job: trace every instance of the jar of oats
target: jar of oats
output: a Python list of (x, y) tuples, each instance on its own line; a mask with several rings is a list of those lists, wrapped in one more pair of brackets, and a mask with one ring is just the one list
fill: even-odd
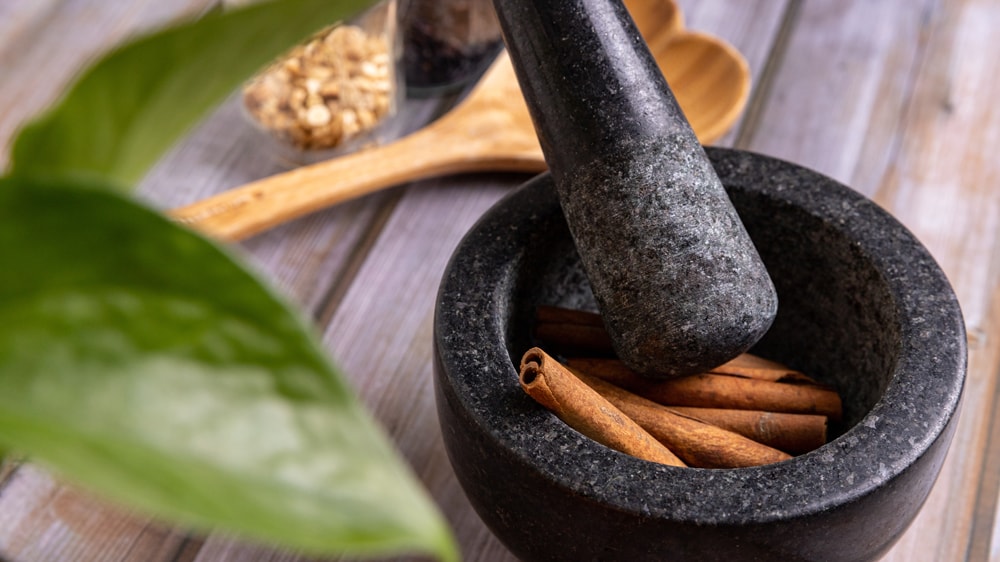
[(384, 124), (395, 112), (404, 92), (398, 64), (400, 51), (397, 39), (397, 0), (383, 0), (351, 20), (326, 28), (295, 47), (249, 81), (243, 88), (243, 101), (246, 112), (257, 126), (278, 142), (279, 156), (290, 164), (308, 163), (386, 141)]

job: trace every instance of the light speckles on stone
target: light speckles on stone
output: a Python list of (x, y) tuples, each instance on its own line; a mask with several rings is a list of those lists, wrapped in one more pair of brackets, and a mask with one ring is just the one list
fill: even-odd
[(656, 465), (612, 451), (575, 432), (527, 397), (519, 387), (515, 366), (522, 353), (536, 343), (531, 336), (532, 312), (539, 303), (592, 309), (595, 304), (548, 176), (542, 176), (492, 209), (460, 245), (444, 277), (435, 317), (436, 395), (444, 442), (459, 481), (484, 521), (521, 559), (592, 559), (602, 554), (626, 560), (700, 559), (751, 560), (864, 560), (877, 558), (905, 529), (933, 484), (955, 429), (965, 370), (965, 334), (957, 302), (943, 273), (910, 233), (871, 202), (830, 179), (788, 163), (740, 151), (707, 150), (773, 279), (783, 304), (773, 327), (752, 351), (807, 372), (837, 387), (844, 397), (845, 423), (831, 432), (834, 441), (809, 454), (764, 467), (732, 470), (683, 469)]

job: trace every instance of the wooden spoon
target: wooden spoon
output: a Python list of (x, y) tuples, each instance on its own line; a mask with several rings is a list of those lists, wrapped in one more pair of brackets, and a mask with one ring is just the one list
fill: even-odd
[(632, 18), (653, 54), (661, 53), (667, 42), (684, 29), (684, 15), (674, 0), (625, 0), (624, 3)]
[[(465, 100), (441, 118), (422, 129), (389, 144), (299, 168), (259, 180), (171, 211), (172, 218), (217, 239), (236, 241), (329, 206), (402, 183), (448, 174), (482, 171), (542, 172), (547, 168), (508, 56), (503, 52)], [(717, 38), (703, 34), (676, 31), (681, 27), (679, 11), (670, 2), (627, 1), (650, 42), (656, 59), (700, 141), (707, 144), (722, 135), (735, 120), (746, 103), (750, 78), (746, 62), (736, 50)], [(649, 25), (651, 19), (661, 26)]]
[(750, 87), (750, 71), (743, 56), (727, 43), (707, 34), (692, 32), (685, 32), (672, 36), (661, 52), (654, 51), (659, 65), (687, 119), (703, 144), (709, 144), (723, 135), (738, 118), (748, 99)]

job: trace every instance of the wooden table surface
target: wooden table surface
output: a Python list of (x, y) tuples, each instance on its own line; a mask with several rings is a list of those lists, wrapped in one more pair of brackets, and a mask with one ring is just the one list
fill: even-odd
[[(923, 511), (884, 560), (908, 561), (1000, 560), (1000, 527), (996, 526), (1000, 475), (1000, 411), (997, 407), (1000, 358), (1000, 109), (1000, 2), (990, 0), (681, 0), (689, 28), (714, 33), (734, 44), (748, 59), (755, 78), (746, 116), (717, 144), (758, 151), (810, 167), (852, 186), (892, 212), (922, 240), (946, 271), (961, 301), (969, 334), (970, 368), (960, 425), (944, 468)], [(527, 177), (514, 174), (478, 174), (443, 178), (405, 185), (321, 212), (253, 238), (240, 246), (243, 253), (314, 320), (326, 345), (451, 521), (467, 560), (496, 562), (513, 559), (472, 512), (448, 464), (438, 429), (431, 386), (431, 329), (434, 297), (444, 265), (457, 241), (484, 210)], [(191, 534), (106, 503), (30, 464), (6, 465), (0, 473), (0, 554), (6, 561), (299, 561), (299, 555), (241, 542), (225, 536)], [(129, 34), (185, 13), (199, 13), (211, 0), (103, 2), (99, 0), (0, 0), (0, 168), (6, 163), (10, 140), (18, 125), (55, 97), (81, 63)], [(141, 194), (154, 205), (169, 209), (280, 170), (230, 102), (221, 108), (178, 146), (143, 182)], [(415, 103), (408, 111), (429, 113), (433, 108)]]

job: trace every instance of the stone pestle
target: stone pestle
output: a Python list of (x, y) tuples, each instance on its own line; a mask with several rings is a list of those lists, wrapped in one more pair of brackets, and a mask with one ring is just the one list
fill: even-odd
[(777, 295), (768, 273), (715, 172), (621, 0), (494, 0), (504, 38), (571, 232), (617, 354), (631, 368), (649, 377), (668, 378), (703, 372), (749, 349), (769, 329), (777, 310)]

